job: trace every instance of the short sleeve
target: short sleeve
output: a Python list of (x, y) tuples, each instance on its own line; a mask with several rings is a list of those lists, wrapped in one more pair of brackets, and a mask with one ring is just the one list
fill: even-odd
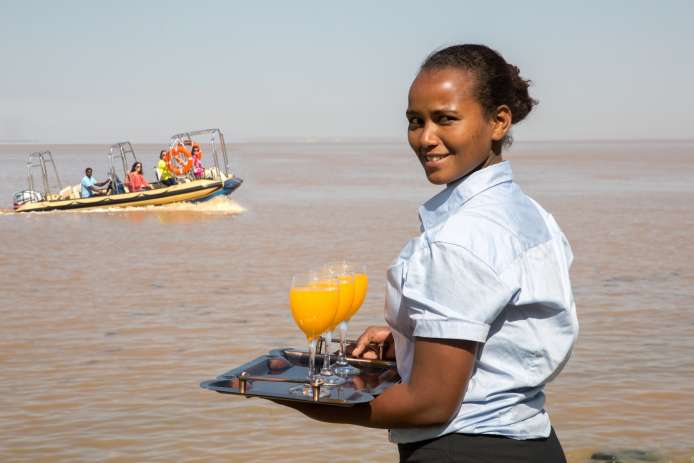
[(407, 309), (414, 330), (413, 335), (417, 337), (469, 340), (479, 342), (485, 342), (492, 323), (511, 300), (514, 293), (499, 277), (493, 269), (470, 251), (461, 246), (448, 243), (435, 242), (421, 248), (408, 259), (403, 284), (403, 302)]

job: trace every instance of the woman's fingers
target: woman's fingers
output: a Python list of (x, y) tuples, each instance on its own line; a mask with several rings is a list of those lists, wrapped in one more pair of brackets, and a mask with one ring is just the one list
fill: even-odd
[[(361, 358), (368, 359), (378, 359), (378, 355), (367, 343), (367, 347), (360, 353)], [(358, 344), (354, 343), (347, 346), (345, 350), (346, 355), (350, 357), (357, 357), (354, 355), (354, 351), (357, 345)]]
[(378, 359), (378, 353), (374, 351), (369, 349), (370, 350), (366, 350), (361, 356), (363, 359), (374, 360)]
[(367, 346), (370, 341), (370, 332), (371, 328), (367, 328), (359, 337), (351, 352), (352, 357), (359, 357), (363, 353)]
[(358, 339), (355, 346), (352, 351), (351, 355), (354, 357), (358, 357), (363, 355), (364, 358), (377, 358), (377, 354), (367, 348), (370, 343), (375, 343), (379, 344), (384, 342), (388, 338), (391, 333), (389, 328), (386, 326), (371, 326), (366, 329)]

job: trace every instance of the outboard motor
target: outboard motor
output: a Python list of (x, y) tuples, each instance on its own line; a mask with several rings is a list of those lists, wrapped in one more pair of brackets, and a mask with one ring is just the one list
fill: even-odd
[(43, 195), (39, 192), (31, 190), (25, 190), (14, 194), (13, 199), (13, 205), (15, 210), (26, 203), (43, 201), (44, 199)]

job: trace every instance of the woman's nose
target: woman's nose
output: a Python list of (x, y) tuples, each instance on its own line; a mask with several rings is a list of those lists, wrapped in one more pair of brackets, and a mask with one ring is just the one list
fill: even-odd
[(439, 139), (434, 124), (428, 123), (423, 126), (420, 135), (420, 145), (423, 147), (433, 147), (439, 144)]

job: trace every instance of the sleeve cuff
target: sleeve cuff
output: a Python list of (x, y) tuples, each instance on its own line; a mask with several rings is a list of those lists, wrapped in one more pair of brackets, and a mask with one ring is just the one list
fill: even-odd
[(482, 343), (486, 342), (490, 326), (480, 322), (457, 320), (430, 320), (420, 319), (416, 321), (414, 329), (413, 336), (440, 339), (454, 339), (474, 341)]

